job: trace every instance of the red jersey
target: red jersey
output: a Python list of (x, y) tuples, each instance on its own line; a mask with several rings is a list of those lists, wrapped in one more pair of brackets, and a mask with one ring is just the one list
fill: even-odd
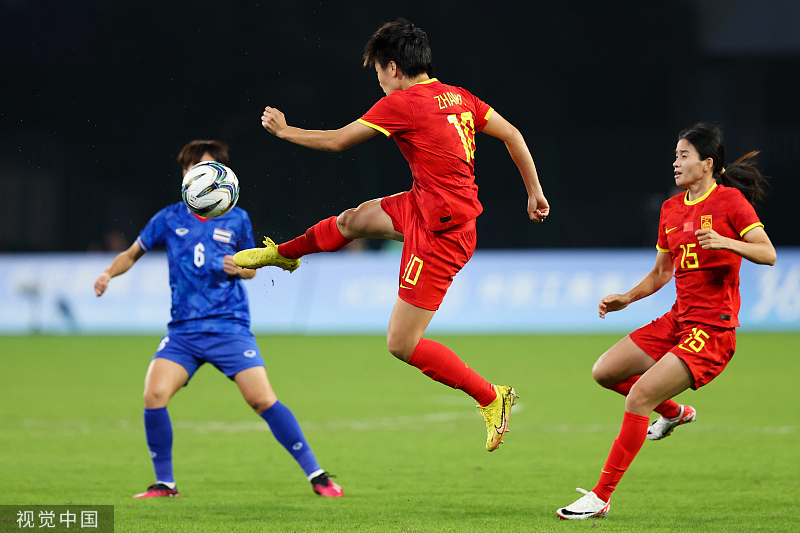
[(493, 109), (463, 88), (446, 85), (434, 78), (414, 85), (408, 89), (395, 91), (380, 100), (358, 120), (388, 137), (393, 136), (409, 165), (413, 179), (411, 196), (427, 230), (436, 231), (475, 219), (483, 210), (477, 196), (478, 188), (474, 181), (475, 132), (483, 130)]
[(704, 196), (690, 202), (686, 198), (688, 193), (682, 193), (663, 202), (660, 218), (657, 249), (662, 252), (670, 253), (674, 264), (677, 299), (671, 310), (674, 319), (678, 321), (688, 321), (724, 327), (739, 327), (738, 312), (740, 308), (739, 273), (742, 257), (727, 250), (702, 250), (694, 233), (697, 229), (710, 228), (725, 237), (742, 240), (745, 233), (757, 226), (763, 226), (753, 207), (738, 189), (715, 184)]

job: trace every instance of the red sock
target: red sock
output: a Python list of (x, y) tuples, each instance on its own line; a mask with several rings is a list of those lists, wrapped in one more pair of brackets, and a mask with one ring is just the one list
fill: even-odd
[(666, 418), (674, 418), (680, 415), (680, 411), (681, 405), (671, 399), (669, 399), (664, 402), (653, 409), (655, 412)]
[(485, 406), (494, 401), (497, 395), (492, 385), (484, 379), (461, 360), (457, 355), (444, 345), (435, 341), (421, 338), (407, 363), (418, 368), (427, 376), (434, 380), (456, 389), (462, 390), (476, 400), (480, 406)]
[[(670, 398), (653, 409), (655, 412), (667, 418), (674, 418), (679, 416), (681, 405)], [(633, 386), (642, 376), (631, 376), (628, 380), (621, 382), (607, 388), (625, 396), (627, 396)]]
[(633, 376), (624, 381), (618, 383), (607, 388), (616, 392), (624, 396), (627, 396), (633, 386), (641, 377), (641, 375), (636, 375), (638, 376)]
[(335, 252), (340, 250), (352, 241), (343, 237), (337, 226), (337, 217), (334, 216), (319, 222), (307, 230), (303, 235), (299, 236), (292, 240), (278, 245), (278, 252), (284, 257), (291, 259), (296, 259), (308, 254), (322, 252)]
[(626, 411), (624, 415), (622, 426), (618, 435), (614, 442), (597, 484), (593, 491), (601, 500), (608, 502), (618, 483), (641, 448), (646, 438), (647, 430), (650, 421), (649, 417), (630, 413)]

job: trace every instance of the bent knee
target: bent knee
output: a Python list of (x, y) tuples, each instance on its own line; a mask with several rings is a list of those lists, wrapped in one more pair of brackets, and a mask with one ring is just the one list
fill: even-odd
[(403, 361), (408, 362), (417, 344), (412, 345), (403, 337), (389, 334), (387, 337), (387, 348), (390, 353), (397, 358)]
[(613, 375), (605, 366), (601, 364), (599, 360), (592, 366), (592, 378), (601, 386), (607, 388), (615, 385), (621, 381), (618, 376)]
[(167, 405), (172, 395), (170, 391), (162, 388), (158, 389), (154, 388), (146, 388), (143, 394), (144, 403), (146, 408), (153, 409), (164, 407)]
[(636, 413), (643, 411), (649, 412), (652, 409), (645, 409), (645, 405), (649, 404), (645, 396), (637, 391), (635, 385), (625, 399), (625, 410), (629, 412)]
[(642, 414), (651, 412), (660, 402), (656, 397), (655, 391), (651, 390), (644, 384), (637, 382), (631, 389), (626, 398), (625, 405), (626, 411), (634, 413), (640, 413)]
[[(407, 361), (410, 354), (407, 354), (407, 351), (403, 344), (392, 340), (391, 338), (387, 338), (387, 348), (390, 353), (394, 356), (400, 359)], [(403, 357), (407, 355), (409, 356)]]
[(351, 208), (341, 213), (337, 218), (337, 227), (345, 238), (353, 238), (349, 236), (356, 234), (359, 228), (359, 221), (358, 208)]
[(255, 399), (246, 399), (249, 406), (258, 414), (260, 414), (272, 407), (277, 401), (277, 399), (272, 400), (268, 398), (259, 398)]

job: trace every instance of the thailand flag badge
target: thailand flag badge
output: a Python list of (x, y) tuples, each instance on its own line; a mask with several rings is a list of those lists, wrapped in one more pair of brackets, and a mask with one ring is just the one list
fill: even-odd
[(226, 243), (230, 243), (232, 239), (232, 232), (219, 228), (215, 228), (213, 234), (213, 239), (220, 242)]

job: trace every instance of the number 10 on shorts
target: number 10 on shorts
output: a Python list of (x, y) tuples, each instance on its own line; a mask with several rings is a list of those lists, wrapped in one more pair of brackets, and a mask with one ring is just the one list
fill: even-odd
[(423, 260), (413, 254), (412, 254), (405, 268), (402, 278), (403, 281), (408, 283), (411, 285), (416, 285), (423, 266)]

